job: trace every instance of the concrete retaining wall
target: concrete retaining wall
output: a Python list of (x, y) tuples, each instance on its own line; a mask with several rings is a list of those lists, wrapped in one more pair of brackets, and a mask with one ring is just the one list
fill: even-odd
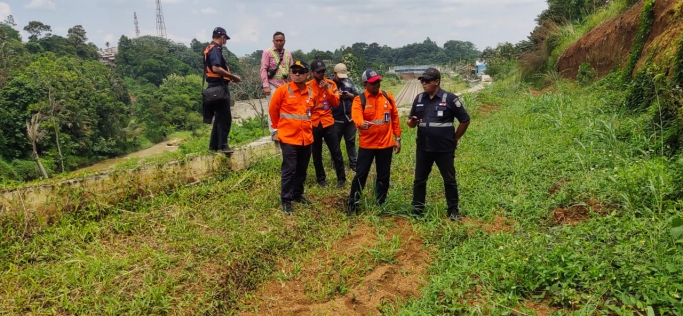
[(1, 192), (0, 209), (0, 217), (9, 212), (28, 211), (45, 206), (61, 196), (67, 195), (68, 191), (83, 190), (114, 194), (123, 187), (118, 182), (125, 178), (125, 181), (151, 179), (163, 173), (163, 178), (174, 180), (190, 179), (199, 180), (212, 176), (216, 170), (227, 167), (231, 170), (241, 170), (253, 165), (261, 159), (274, 156), (280, 153), (279, 147), (268, 137), (264, 137), (238, 149), (228, 159), (218, 154), (199, 155), (194, 157), (188, 156), (184, 161), (175, 161), (161, 165), (148, 164), (132, 170), (109, 170), (80, 178), (49, 182), (49, 180), (32, 186)]

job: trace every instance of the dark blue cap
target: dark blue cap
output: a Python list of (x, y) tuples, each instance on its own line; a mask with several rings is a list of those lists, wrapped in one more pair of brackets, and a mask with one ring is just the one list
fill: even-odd
[(214, 38), (220, 36), (226, 36), (227, 39), (231, 39), (230, 38), (227, 34), (225, 29), (221, 27), (216, 27), (213, 31), (213, 36)]

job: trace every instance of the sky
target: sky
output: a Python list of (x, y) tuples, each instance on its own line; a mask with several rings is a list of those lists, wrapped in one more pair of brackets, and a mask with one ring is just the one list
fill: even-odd
[[(332, 50), (358, 42), (377, 43), (395, 48), (422, 41), (428, 37), (441, 46), (448, 40), (471, 41), (479, 50), (505, 42), (515, 43), (526, 39), (535, 26), (535, 18), (548, 6), (545, 0), (324, 0), (162, 0), (162, 9), (168, 37), (173, 41), (188, 44), (194, 37), (203, 42), (209, 41), (215, 26), (224, 27), (231, 39), (226, 46), (239, 57), (272, 46), (272, 35), (276, 30), (286, 33), (286, 48), (292, 50), (300, 49), (308, 53), (311, 49)], [(54, 34), (66, 36), (67, 30), (76, 25), (82, 25), (87, 33), (88, 40), (103, 48), (106, 42), (115, 47), (121, 35), (135, 37), (134, 11), (137, 15), (141, 35), (156, 35), (156, 0), (0, 0), (0, 22), (11, 14), (20, 30), (30, 21), (38, 21), (51, 26)], [(24, 41), (29, 35), (22, 30)]]

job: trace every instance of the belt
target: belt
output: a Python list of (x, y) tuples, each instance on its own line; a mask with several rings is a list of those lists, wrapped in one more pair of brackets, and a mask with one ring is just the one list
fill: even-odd
[(432, 122), (428, 123), (419, 123), (419, 127), (452, 127), (455, 125), (451, 122), (447, 123), (441, 123)]
[(388, 122), (384, 120), (375, 120), (371, 122), (375, 125), (381, 125), (390, 123), (390, 121)]

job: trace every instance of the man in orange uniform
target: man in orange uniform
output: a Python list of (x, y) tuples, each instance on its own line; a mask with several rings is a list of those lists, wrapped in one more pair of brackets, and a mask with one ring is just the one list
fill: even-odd
[(313, 112), (312, 117), (314, 141), (312, 149), (312, 154), (316, 175), (316, 180), (319, 186), (324, 187), (327, 185), (325, 171), (323, 166), (322, 151), (323, 139), (330, 151), (337, 177), (337, 188), (343, 188), (346, 182), (346, 178), (342, 154), (339, 146), (339, 142), (334, 124), (334, 118), (331, 111), (332, 107), (337, 107), (340, 103), (340, 98), (335, 81), (325, 78), (326, 66), (321, 60), (313, 60), (311, 66), (314, 77), (308, 84), (309, 88), (313, 90), (316, 100), (317, 105)]
[(292, 81), (280, 86), (273, 92), (269, 108), (269, 113), (272, 123), (271, 127), (278, 130), (275, 136), (281, 147), (283, 160), (281, 167), (281, 191), (282, 211), (288, 215), (292, 213), (292, 201), (304, 204), (311, 204), (303, 195), (307, 169), (310, 159), (313, 140), (311, 114), (316, 105), (313, 91), (305, 84), (310, 74), (309, 66), (303, 61), (297, 59), (290, 68), (290, 77)]
[(357, 212), (360, 198), (368, 176), (373, 159), (376, 159), (376, 197), (378, 204), (382, 205), (385, 201), (389, 187), (390, 177), (390, 170), (393, 150), (398, 154), (401, 148), (400, 138), (401, 132), (397, 108), (393, 97), (389, 92), (379, 90), (382, 78), (374, 69), (369, 69), (362, 73), (362, 79), (365, 91), (354, 99), (351, 112), (353, 121), (360, 133), (356, 175), (352, 181), (350, 194), (347, 207), (347, 215), (351, 216)]

